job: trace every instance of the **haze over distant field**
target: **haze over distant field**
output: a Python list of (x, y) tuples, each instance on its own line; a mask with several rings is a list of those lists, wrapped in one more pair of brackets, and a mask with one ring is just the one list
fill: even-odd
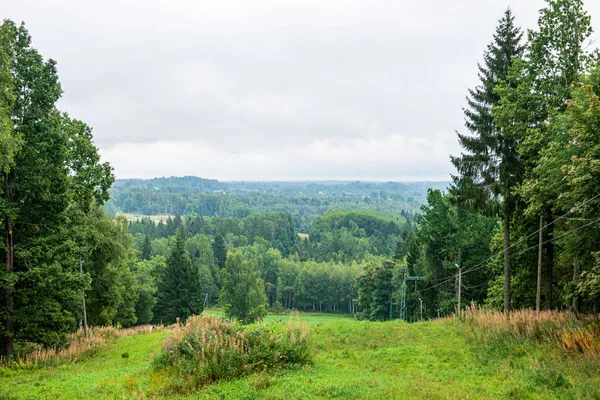
[[(330, 179), (407, 180), (447, 180), (452, 168), (447, 155), (459, 152), (455, 131), (462, 128), (462, 108), (467, 89), (477, 83), (477, 65), (509, 0), (318, 1), (312, 0), (290, 1), (263, 0), (247, 1), (105, 1), (97, 2), (22, 0), (3, 3), (2, 17), (25, 22), (41, 54), (57, 60), (64, 93), (60, 108), (94, 126), (94, 137), (105, 159), (111, 161), (119, 178), (179, 175), (198, 175), (230, 180)], [(543, 0), (512, 0), (510, 4), (520, 26), (533, 29)], [(595, 29), (600, 31), (600, 1), (586, 1)]]

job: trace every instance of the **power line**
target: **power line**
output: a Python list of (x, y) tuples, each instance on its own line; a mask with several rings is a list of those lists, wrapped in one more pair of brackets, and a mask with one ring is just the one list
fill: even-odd
[[(569, 230), (558, 236), (547, 240), (542, 243), (542, 245), (561, 238), (594, 224), (600, 222), (600, 217), (598, 219), (576, 228), (571, 230)], [(466, 271), (462, 272), (463, 275), (467, 273), (476, 271), (483, 268), (487, 266), (487, 262), (491, 261), (493, 258), (498, 256), (505, 251), (503, 250), (489, 258), (483, 262), (472, 268)], [(423, 292), (427, 290), (435, 288), (447, 283), (455, 279), (455, 276), (450, 276), (440, 283), (417, 291), (418, 292)], [(524, 253), (539, 246), (539, 244), (532, 246), (527, 248), (517, 253), (513, 254), (509, 254), (509, 257), (515, 257)]]
[[(542, 230), (564, 218), (578, 209), (582, 207), (588, 203), (600, 197), (600, 192), (598, 194), (575, 207), (570, 209), (568, 212), (550, 222), (541, 228), (538, 229), (527, 236), (511, 244), (508, 248), (503, 250), (497, 254), (491, 256), (485, 260), (463, 272), (463, 274), (471, 272), (481, 268), (477, 268), (498, 256), (500, 254), (511, 249), (513, 247), (521, 243), (537, 233)], [(439, 278), (429, 282), (445, 281), (440, 283), (443, 284), (450, 280), (451, 280), (455, 277), (453, 276), (446, 278)], [(440, 285), (436, 285), (435, 287)]]
[(491, 260), (496, 257), (500, 254), (511, 249), (513, 247), (521, 243), (537, 233), (567, 216), (583, 206), (599, 197), (600, 197), (600, 193), (591, 198), (585, 201), (576, 207), (570, 209), (568, 212), (561, 216), (550, 222), (544, 226), (531, 233), (527, 236), (510, 245), (509, 247), (483, 261), (479, 264), (463, 272), (463, 273), (467, 273), (477, 269), (481, 265)]

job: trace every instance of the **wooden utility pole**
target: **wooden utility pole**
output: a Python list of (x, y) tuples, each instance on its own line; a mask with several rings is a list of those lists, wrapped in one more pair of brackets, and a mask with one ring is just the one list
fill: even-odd
[[(84, 328), (85, 338), (88, 339), (88, 329), (87, 318), (86, 309), (85, 294), (85, 290), (83, 293), (83, 316)], [(80, 260), (80, 272), (83, 276), (83, 260)]]
[(542, 248), (543, 240), (543, 212), (540, 212), (540, 223), (539, 236), (538, 255), (537, 278), (536, 304), (536, 312), (540, 313), (541, 307), (541, 290), (542, 268), (542, 254), (543, 246)]
[(458, 270), (458, 288), (457, 292), (458, 308), (458, 316), (460, 319), (461, 315), (461, 297), (462, 277), (462, 269), (458, 264), (454, 264), (457, 266)]

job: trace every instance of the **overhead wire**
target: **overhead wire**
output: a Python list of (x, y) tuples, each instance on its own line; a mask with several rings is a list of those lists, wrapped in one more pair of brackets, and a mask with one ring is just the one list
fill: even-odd
[[(487, 264), (495, 258), (537, 233), (541, 230), (557, 222), (581, 207), (599, 197), (600, 197), (600, 192), (597, 195), (587, 200), (576, 207), (572, 208), (565, 214), (559, 217), (520, 240), (512, 244), (506, 249), (504, 249), (488, 258), (475, 266), (461, 272), (464, 275), (479, 270), (487, 266)], [(542, 245), (561, 238), (568, 235), (594, 224), (600, 222), (600, 217), (582, 226), (569, 230), (558, 236), (547, 240), (541, 243)], [(439, 278), (444, 281), (437, 284), (417, 291), (418, 293), (423, 292), (445, 284), (455, 279), (455, 276), (450, 276), (446, 278)], [(538, 248), (540, 244), (536, 244), (514, 254), (509, 254), (509, 257), (515, 257), (524, 253), (525, 252), (535, 248)]]
[[(527, 236), (511, 244), (508, 248), (503, 250), (497, 254), (491, 256), (473, 267), (462, 272), (463, 275), (472, 271), (477, 270), (480, 265), (484, 264), (498, 256), (500, 254), (511, 249), (512, 247), (516, 246), (526, 240), (540, 231), (565, 218), (570, 214), (592, 201), (600, 197), (600, 192), (598, 194), (575, 207), (571, 208), (568, 212), (548, 223), (542, 227), (531, 233)], [(433, 282), (444, 281), (442, 284), (449, 280), (454, 278), (453, 276), (446, 278), (438, 278), (429, 282)]]

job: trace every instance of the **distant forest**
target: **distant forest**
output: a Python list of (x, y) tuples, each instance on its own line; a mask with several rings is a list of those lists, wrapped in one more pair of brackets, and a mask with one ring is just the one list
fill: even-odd
[(156, 178), (147, 180), (137, 179), (125, 179), (117, 180), (110, 191), (111, 197), (105, 207), (109, 214), (114, 217), (119, 212), (130, 214), (147, 215), (198, 215), (202, 217), (221, 217), (244, 218), (252, 214), (268, 212), (289, 212), (292, 216), (295, 228), (298, 232), (309, 233), (314, 218), (331, 209), (372, 211), (400, 215), (407, 218), (417, 212), (426, 201), (428, 189), (445, 189), (450, 182), (415, 182), (409, 183), (387, 182), (333, 181), (271, 182), (223, 182), (191, 176), (183, 177)]

